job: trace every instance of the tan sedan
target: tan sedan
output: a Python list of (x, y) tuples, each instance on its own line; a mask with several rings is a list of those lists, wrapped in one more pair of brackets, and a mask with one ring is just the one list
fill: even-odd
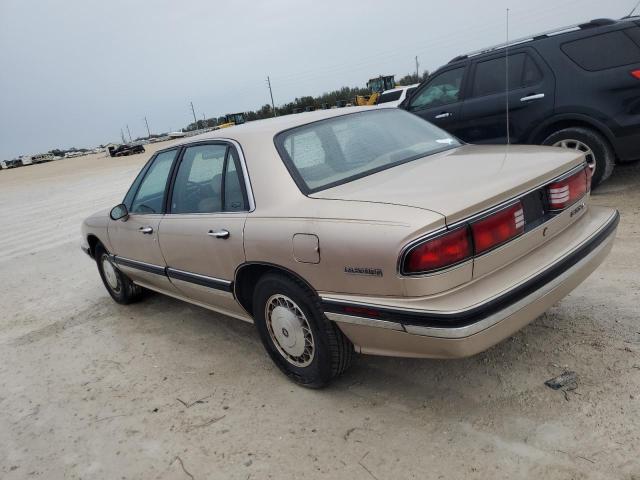
[(611, 249), (618, 220), (617, 210), (589, 205), (590, 177), (582, 153), (547, 147), (465, 145), (438, 128), (402, 110), (354, 108), (307, 113), (254, 122), (184, 140), (156, 153), (136, 178), (120, 206), (86, 219), (82, 230), (84, 250), (95, 259), (104, 284), (115, 301), (126, 304), (141, 298), (144, 287), (255, 324), (268, 354), (285, 374), (305, 386), (320, 387), (349, 367), (354, 352), (396, 356), (446, 358), (468, 356), (484, 350), (516, 332), (570, 292), (599, 265)]

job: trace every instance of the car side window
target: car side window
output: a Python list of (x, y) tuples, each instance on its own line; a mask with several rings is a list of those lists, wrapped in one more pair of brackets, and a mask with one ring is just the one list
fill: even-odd
[[(506, 90), (506, 60), (504, 56), (500, 57), (478, 62), (475, 68), (475, 73), (472, 90), (472, 97), (479, 97), (499, 93), (504, 93)], [(523, 53), (508, 56), (509, 72), (509, 89), (519, 88), (534, 84), (542, 79), (542, 74), (530, 55)]]
[(130, 212), (134, 214), (157, 214), (162, 213), (164, 199), (164, 195), (171, 167), (176, 154), (176, 150), (159, 153), (155, 158), (141, 181), (131, 205)]
[(176, 175), (171, 202), (171, 213), (177, 214), (184, 213), (214, 213), (222, 210), (222, 182), (224, 163), (228, 146), (221, 144), (210, 144), (186, 147)]
[(177, 214), (231, 212), (246, 211), (248, 205), (241, 167), (237, 151), (233, 147), (222, 144), (207, 144), (194, 146), (186, 148), (177, 172), (173, 188), (171, 207), (171, 213)]
[(429, 81), (425, 87), (414, 95), (410, 102), (409, 109), (414, 110), (435, 107), (454, 103), (460, 100), (460, 91), (464, 74), (465, 67), (460, 67), (439, 74)]
[(226, 168), (224, 176), (224, 196), (223, 209), (230, 212), (239, 211), (244, 211), (248, 210), (244, 185), (242, 173), (237, 152), (234, 148), (230, 147), (229, 149)]

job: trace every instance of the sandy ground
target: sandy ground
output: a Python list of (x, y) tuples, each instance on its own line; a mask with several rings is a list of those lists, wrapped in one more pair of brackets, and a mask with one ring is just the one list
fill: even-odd
[[(266, 357), (253, 326), (158, 295), (150, 295), (144, 302), (126, 308), (113, 303), (100, 282), (95, 265), (79, 250), (79, 225), (84, 216), (117, 203), (152, 149), (144, 155), (118, 159), (91, 156), (0, 172), (0, 478), (198, 479), (329, 478), (378, 479), (504, 479), (527, 478), (564, 479), (640, 479), (640, 164), (618, 167), (613, 178), (594, 195), (594, 203), (618, 207), (622, 214), (617, 242), (609, 259), (576, 291), (514, 337), (476, 357), (455, 361), (406, 360), (360, 356), (351, 370), (328, 389), (312, 392), (289, 383)], [(578, 387), (571, 392), (553, 391), (542, 383), (566, 369), (578, 372)]]

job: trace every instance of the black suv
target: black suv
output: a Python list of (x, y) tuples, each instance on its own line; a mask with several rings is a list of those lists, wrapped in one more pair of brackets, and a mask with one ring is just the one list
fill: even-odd
[[(504, 45), (457, 57), (428, 77), (400, 106), (443, 128), (466, 142), (501, 144), (507, 143), (506, 114), (507, 99), (509, 107), (509, 134), (511, 143), (552, 145), (582, 150), (592, 168), (594, 186), (610, 176), (616, 160), (622, 162), (640, 159), (640, 16), (618, 20), (600, 19), (583, 24), (511, 42), (508, 47)], [(508, 65), (508, 94), (506, 87)]]
[(146, 151), (142, 145), (135, 145), (123, 144), (117, 147), (111, 145), (108, 149), (109, 155), (112, 157), (116, 157), (127, 156), (140, 153), (144, 153)]

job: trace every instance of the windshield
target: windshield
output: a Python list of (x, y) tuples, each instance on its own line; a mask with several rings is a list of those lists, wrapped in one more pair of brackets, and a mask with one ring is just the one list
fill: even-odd
[(331, 118), (288, 130), (277, 135), (275, 141), (279, 152), (295, 181), (304, 193), (312, 193), (357, 179), (385, 169), (460, 145), (458, 140), (423, 119), (400, 109), (378, 109)]

